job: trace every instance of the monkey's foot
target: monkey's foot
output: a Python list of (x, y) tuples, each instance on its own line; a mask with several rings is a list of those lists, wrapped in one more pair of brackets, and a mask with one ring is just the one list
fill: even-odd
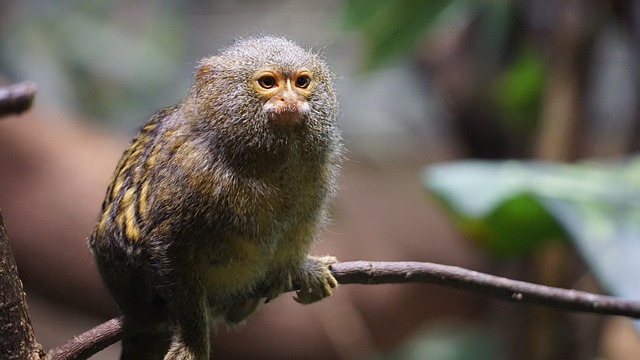
[(209, 359), (209, 353), (208, 349), (200, 349), (200, 351), (195, 351), (189, 348), (184, 344), (174, 342), (171, 347), (168, 353), (165, 355), (164, 360), (194, 360)]
[(308, 256), (296, 272), (293, 281), (301, 289), (297, 291), (294, 299), (298, 302), (304, 304), (309, 304), (320, 300), (331, 295), (333, 289), (337, 287), (338, 283), (331, 272), (329, 266), (337, 262), (337, 258), (330, 256), (316, 257)]

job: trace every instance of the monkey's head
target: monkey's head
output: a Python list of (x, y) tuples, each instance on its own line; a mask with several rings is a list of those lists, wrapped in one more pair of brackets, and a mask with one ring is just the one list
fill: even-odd
[(337, 111), (337, 99), (332, 85), (333, 75), (319, 56), (300, 47), (287, 39), (266, 36), (241, 40), (219, 54), (202, 60), (195, 75), (195, 82), (186, 104), (202, 127), (214, 127), (214, 131), (220, 135), (233, 137), (239, 146), (243, 140), (254, 143), (279, 134), (291, 134), (301, 130), (323, 133), (334, 131)]

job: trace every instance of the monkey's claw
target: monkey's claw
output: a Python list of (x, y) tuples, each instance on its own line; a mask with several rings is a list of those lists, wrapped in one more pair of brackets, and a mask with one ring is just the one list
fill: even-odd
[(337, 287), (338, 283), (329, 269), (330, 265), (337, 262), (336, 258), (331, 256), (315, 257), (309, 256), (303, 263), (294, 281), (301, 288), (296, 293), (295, 300), (300, 303), (305, 304), (309, 304), (320, 300), (331, 295), (333, 289)]

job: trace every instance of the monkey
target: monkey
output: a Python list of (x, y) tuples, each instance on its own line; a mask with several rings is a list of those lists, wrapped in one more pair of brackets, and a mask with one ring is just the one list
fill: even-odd
[(189, 93), (179, 104), (165, 108), (150, 117), (124, 152), (108, 187), (99, 218), (88, 241), (103, 280), (119, 308), (126, 314), (157, 305), (166, 310), (162, 325), (123, 338), (121, 359), (205, 360), (210, 356), (210, 325), (223, 324), (230, 326), (241, 324), (262, 304), (292, 289), (298, 289), (294, 298), (300, 303), (309, 304), (329, 296), (337, 285), (329, 266), (337, 261), (333, 256), (308, 256), (309, 249), (319, 230), (326, 224), (329, 200), (334, 196), (344, 150), (341, 133), (337, 126), (338, 101), (333, 83), (335, 77), (321, 56), (286, 39), (271, 35), (240, 39), (215, 55), (200, 60)]

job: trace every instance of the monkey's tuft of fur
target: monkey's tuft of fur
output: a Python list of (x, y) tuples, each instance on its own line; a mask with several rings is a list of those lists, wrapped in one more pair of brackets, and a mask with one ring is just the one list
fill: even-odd
[(209, 358), (209, 327), (211, 323), (239, 324), (243, 322), (258, 306), (295, 286), (300, 288), (295, 300), (308, 304), (328, 296), (337, 284), (328, 268), (336, 258), (307, 256), (310, 245), (326, 218), (327, 204), (333, 194), (342, 154), (341, 136), (336, 125), (337, 99), (333, 87), (333, 75), (319, 56), (286, 39), (268, 36), (241, 40), (217, 55), (203, 59), (197, 68), (193, 87), (181, 103), (158, 112), (145, 124), (125, 152), (116, 169), (102, 206), (102, 213), (90, 238), (89, 243), (105, 283), (121, 310), (128, 313), (153, 305), (166, 306), (168, 316), (164, 325), (123, 339), (122, 359), (160, 359), (203, 360)]

